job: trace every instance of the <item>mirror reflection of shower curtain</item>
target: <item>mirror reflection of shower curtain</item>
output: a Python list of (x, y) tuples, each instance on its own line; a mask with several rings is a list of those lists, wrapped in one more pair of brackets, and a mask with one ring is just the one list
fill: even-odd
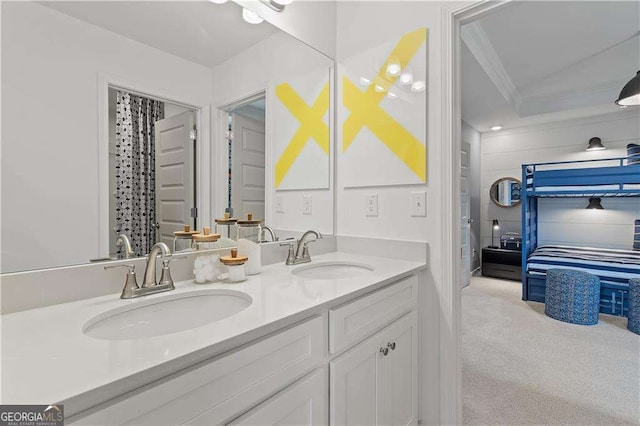
[(117, 94), (116, 121), (116, 223), (114, 231), (118, 234), (123, 233), (130, 237), (136, 257), (146, 255), (156, 241), (155, 186), (155, 139), (154, 126), (155, 122), (164, 118), (164, 103), (118, 90)]

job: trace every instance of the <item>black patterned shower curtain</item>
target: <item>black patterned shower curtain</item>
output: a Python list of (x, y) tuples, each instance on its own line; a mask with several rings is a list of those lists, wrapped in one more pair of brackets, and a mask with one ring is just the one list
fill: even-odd
[(149, 253), (156, 240), (155, 189), (155, 122), (164, 118), (164, 103), (118, 90), (116, 112), (116, 195), (116, 230), (117, 234), (123, 233), (130, 237), (135, 256), (143, 256)]

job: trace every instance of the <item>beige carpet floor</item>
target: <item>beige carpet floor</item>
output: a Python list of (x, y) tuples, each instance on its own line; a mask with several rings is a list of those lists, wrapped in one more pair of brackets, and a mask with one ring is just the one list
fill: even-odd
[(545, 316), (543, 303), (521, 301), (521, 286), (519, 282), (476, 277), (472, 277), (471, 285), (462, 290), (463, 326), (463, 411), (464, 425), (529, 425), (540, 424), (591, 425), (640, 424), (640, 337), (626, 329), (627, 319), (601, 314), (597, 326), (583, 326), (564, 323)]

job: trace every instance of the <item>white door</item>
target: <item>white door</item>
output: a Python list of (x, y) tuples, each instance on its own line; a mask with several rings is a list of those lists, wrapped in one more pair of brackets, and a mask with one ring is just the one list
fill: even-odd
[(232, 185), (231, 202), (234, 216), (240, 218), (246, 218), (247, 213), (252, 213), (254, 219), (264, 220), (265, 216), (265, 123), (258, 120), (234, 113), (232, 117), (232, 131), (233, 137), (232, 141), (231, 176)]
[(376, 425), (383, 424), (384, 409), (383, 405), (385, 384), (383, 380), (384, 356), (380, 349), (387, 344), (382, 333), (378, 333), (371, 338), (353, 348), (330, 363), (330, 425)]
[(232, 425), (259, 425), (263, 426), (274, 425), (308, 426), (319, 425), (326, 425), (328, 409), (327, 400), (327, 374), (325, 369), (319, 369), (280, 392), (273, 397), (262, 403), (241, 417), (230, 423)]
[(385, 410), (386, 418), (383, 424), (392, 425), (417, 425), (418, 415), (417, 405), (418, 401), (418, 354), (417, 313), (414, 312), (396, 322), (387, 332), (387, 346), (389, 350), (385, 359), (386, 366), (385, 371), (386, 394), (385, 399)]
[(158, 231), (157, 241), (165, 242), (171, 247), (173, 240), (173, 233), (182, 229), (184, 224), (189, 224), (195, 230), (195, 217), (192, 217), (192, 208), (195, 208), (195, 148), (195, 119), (194, 112), (190, 111), (155, 122), (156, 153), (156, 219)]
[(461, 283), (462, 287), (468, 286), (470, 282), (471, 258), (470, 229), (471, 220), (470, 213), (470, 148), (470, 143), (462, 142), (461, 147), (461, 237)]

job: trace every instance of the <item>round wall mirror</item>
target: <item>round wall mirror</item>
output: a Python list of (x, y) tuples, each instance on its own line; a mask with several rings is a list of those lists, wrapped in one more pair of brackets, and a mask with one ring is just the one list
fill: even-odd
[(513, 207), (517, 205), (521, 202), (521, 181), (515, 178), (508, 177), (504, 177), (495, 181), (492, 185), (489, 192), (492, 201), (497, 205), (501, 207)]

